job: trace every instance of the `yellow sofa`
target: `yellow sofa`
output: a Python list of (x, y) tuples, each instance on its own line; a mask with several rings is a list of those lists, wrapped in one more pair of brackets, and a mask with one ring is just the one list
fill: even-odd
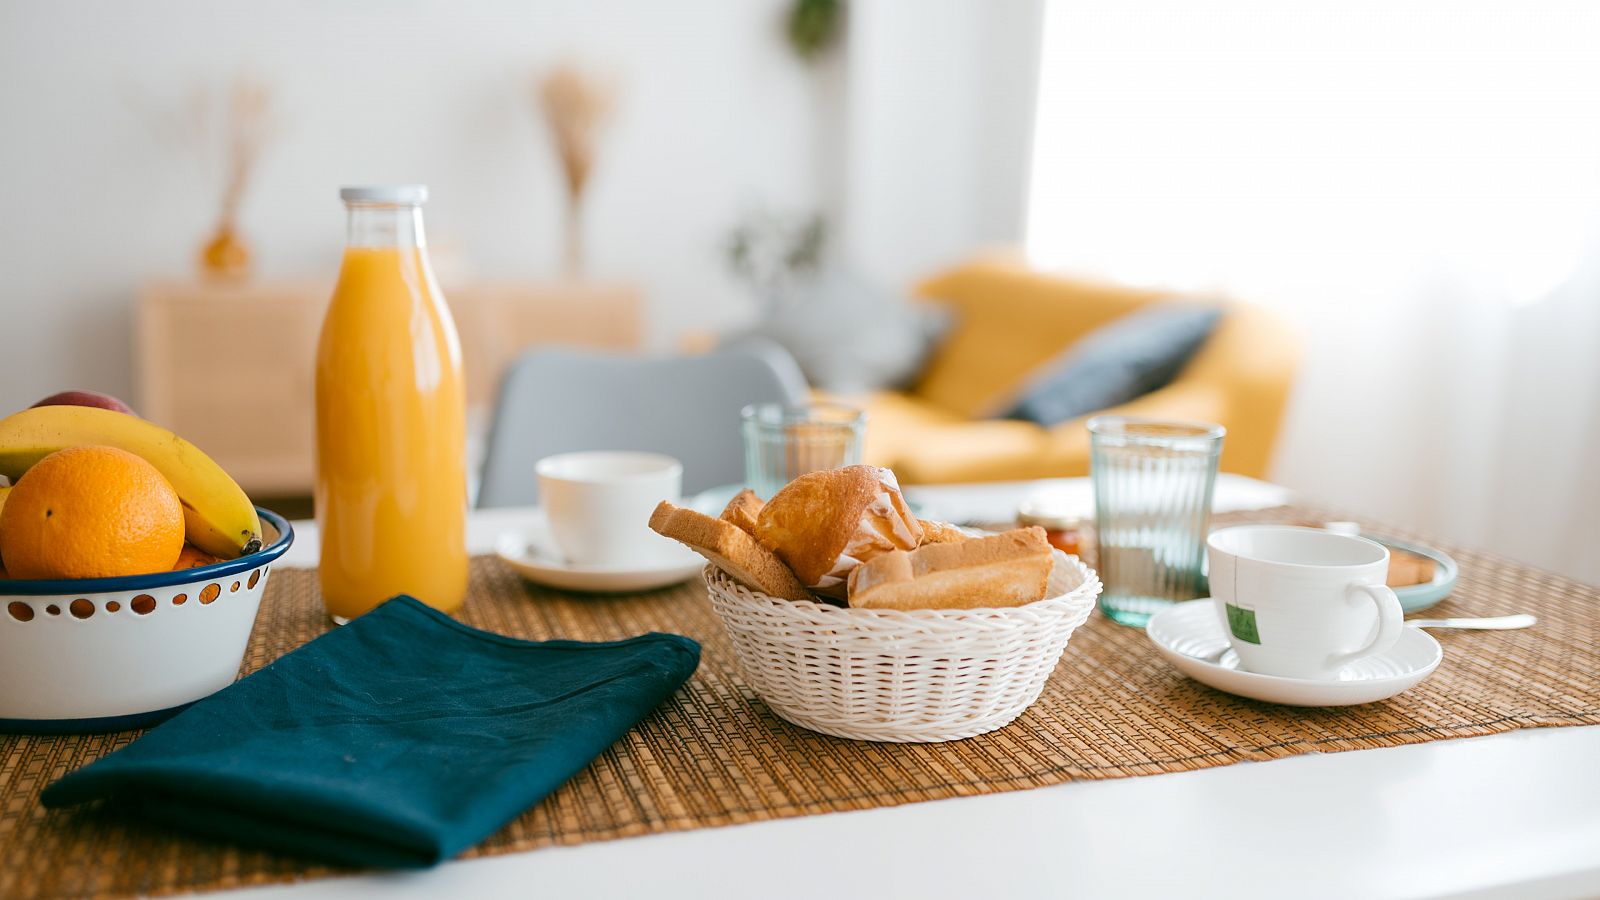
[[(864, 400), (869, 416), (864, 454), (867, 462), (892, 467), (906, 484), (1026, 479), (1088, 474), (1089, 446), (1084, 417), (1047, 428), (1028, 422), (991, 417), (1008, 404), (1027, 379), (1085, 334), (1169, 293), (1109, 286), (1042, 273), (1016, 261), (993, 259), (973, 262), (927, 280), (916, 291), (925, 302), (949, 305), (955, 321), (913, 391), (876, 393)], [(1265, 477), (1298, 360), (1298, 339), (1281, 321), (1256, 307), (1230, 302), (1211, 336), (1171, 384), (1104, 413), (1214, 422), (1227, 427), (1221, 470)]]

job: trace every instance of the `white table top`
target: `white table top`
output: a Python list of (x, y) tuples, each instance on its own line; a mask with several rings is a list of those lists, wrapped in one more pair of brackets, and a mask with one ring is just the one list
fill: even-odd
[[(875, 898), (1072, 896), (1163, 897), (1600, 897), (1600, 728), (1550, 728), (1486, 737), (1223, 766), (1187, 773), (1072, 783), (1026, 791), (659, 835), (447, 863), (428, 871), (343, 877), (253, 889), (248, 893), (290, 897), (654, 897)], [(1004, 518), (1035, 485), (997, 484), (909, 489), (930, 517), (956, 520)], [(1215, 494), (1218, 510), (1261, 508), (1286, 501), (1285, 490), (1250, 479), (1222, 475)], [(528, 509), (473, 512), (467, 541), (474, 552), (486, 552), (497, 535), (528, 519)], [(315, 526), (296, 523), (297, 541), (283, 565), (315, 564)], [(1090, 498), (1084, 479), (1066, 479), (1049, 484), (1087, 511)]]

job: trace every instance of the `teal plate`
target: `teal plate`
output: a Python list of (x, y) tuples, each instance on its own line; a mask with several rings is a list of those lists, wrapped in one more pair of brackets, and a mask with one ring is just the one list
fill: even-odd
[(1430, 547), (1379, 536), (1364, 534), (1361, 535), (1389, 547), (1427, 558), (1435, 563), (1434, 577), (1431, 581), (1420, 584), (1396, 588), (1395, 593), (1405, 613), (1419, 612), (1436, 604), (1451, 594), (1457, 581), (1459, 567), (1451, 557), (1441, 551)]

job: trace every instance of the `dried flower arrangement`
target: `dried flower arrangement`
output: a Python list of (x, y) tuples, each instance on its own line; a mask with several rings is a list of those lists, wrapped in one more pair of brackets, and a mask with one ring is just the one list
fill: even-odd
[(599, 135), (614, 109), (617, 91), (613, 81), (587, 73), (574, 64), (562, 64), (535, 80), (533, 97), (547, 125), (561, 165), (567, 196), (564, 225), (564, 268), (569, 276), (578, 276), (585, 269), (582, 235), (582, 204), (595, 162)]
[(208, 85), (196, 88), (189, 96), (187, 104), (174, 111), (148, 115), (159, 138), (180, 150), (193, 153), (205, 169), (220, 162), (221, 192), (217, 223), (208, 241), (202, 246), (198, 262), (202, 275), (219, 278), (241, 278), (249, 275), (252, 255), (238, 228), (239, 213), (263, 153), (277, 133), (269, 88), (265, 84), (241, 75), (223, 92)]

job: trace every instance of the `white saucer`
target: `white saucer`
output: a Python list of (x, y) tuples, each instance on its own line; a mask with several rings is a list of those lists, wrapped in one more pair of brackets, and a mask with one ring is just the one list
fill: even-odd
[(718, 516), (733, 497), (745, 488), (745, 484), (729, 484), (710, 488), (686, 499), (683, 506), (713, 517)]
[(1417, 628), (1405, 627), (1400, 638), (1390, 650), (1355, 661), (1340, 671), (1337, 679), (1299, 679), (1257, 674), (1241, 670), (1210, 598), (1177, 604), (1152, 616), (1145, 629), (1160, 654), (1190, 678), (1214, 688), (1248, 698), (1286, 705), (1314, 707), (1357, 705), (1387, 699), (1415, 685), (1432, 673), (1442, 659), (1442, 648), (1432, 636)]
[(500, 535), (496, 543), (496, 554), (526, 579), (545, 586), (570, 591), (609, 593), (653, 590), (683, 582), (699, 574), (705, 565), (703, 558), (679, 544), (662, 539), (658, 552), (634, 566), (608, 567), (570, 565), (559, 553), (542, 510), (524, 531)]

